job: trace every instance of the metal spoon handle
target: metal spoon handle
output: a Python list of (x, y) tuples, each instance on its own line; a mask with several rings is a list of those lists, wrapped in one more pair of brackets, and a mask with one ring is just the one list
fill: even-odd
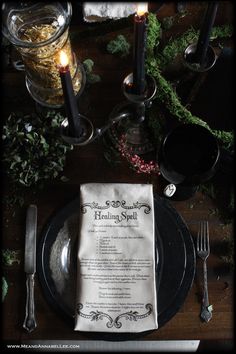
[(23, 328), (25, 328), (28, 332), (32, 332), (37, 326), (37, 324), (35, 318), (35, 314), (34, 295), (34, 274), (27, 274), (26, 283), (26, 289), (27, 293), (26, 300), (25, 319), (23, 324)]

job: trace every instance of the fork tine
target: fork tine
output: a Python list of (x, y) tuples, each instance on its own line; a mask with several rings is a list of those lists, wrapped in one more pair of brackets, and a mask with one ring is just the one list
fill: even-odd
[(201, 224), (200, 222), (200, 227), (198, 228), (197, 243), (197, 252), (199, 252), (200, 248), (200, 230)]
[(200, 225), (200, 243), (199, 250), (206, 251), (204, 252), (208, 252), (210, 251), (209, 236), (209, 226), (208, 221), (202, 221)]
[(209, 237), (209, 225), (207, 220), (206, 223), (206, 249), (209, 253), (210, 250)]
[(201, 232), (202, 231), (201, 235), (202, 239), (202, 248), (201, 248), (204, 252), (206, 249), (206, 240), (205, 233), (205, 229), (206, 225), (204, 220), (202, 223), (202, 228)]
[(208, 221), (200, 221), (199, 226), (197, 240), (197, 251), (208, 251), (209, 249), (209, 232)]
[(200, 250), (204, 250), (204, 222), (201, 222), (200, 225), (200, 235), (201, 239)]

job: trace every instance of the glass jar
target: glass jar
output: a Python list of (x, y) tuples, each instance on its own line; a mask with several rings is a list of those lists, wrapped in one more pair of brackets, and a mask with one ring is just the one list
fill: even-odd
[(33, 99), (44, 106), (55, 108), (62, 106), (64, 102), (63, 95), (58, 67), (60, 49), (66, 53), (69, 60), (69, 65), (75, 96), (81, 93), (85, 83), (85, 74), (82, 66), (78, 61), (75, 54), (72, 50), (69, 35), (69, 28), (72, 12), (72, 5), (68, 2), (40, 2), (36, 3), (32, 2), (10, 2), (2, 4), (2, 31), (5, 36), (15, 47), (21, 55), (25, 69), (26, 79), (26, 86)]

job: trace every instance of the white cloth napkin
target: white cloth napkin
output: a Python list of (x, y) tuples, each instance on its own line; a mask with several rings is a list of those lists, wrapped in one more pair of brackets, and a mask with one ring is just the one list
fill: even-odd
[(154, 206), (152, 185), (140, 184), (114, 184), (91, 183), (81, 185), (80, 191), (81, 205), (81, 224), (78, 248), (78, 260), (75, 330), (105, 332), (140, 332), (158, 328), (157, 315), (155, 264)]
[(103, 21), (109, 19), (118, 19), (124, 17), (126, 17), (132, 14), (136, 11), (136, 3), (128, 3), (99, 2), (95, 2), (97, 3), (89, 2), (85, 2), (83, 5), (83, 10), (84, 20), (88, 22), (94, 22)]

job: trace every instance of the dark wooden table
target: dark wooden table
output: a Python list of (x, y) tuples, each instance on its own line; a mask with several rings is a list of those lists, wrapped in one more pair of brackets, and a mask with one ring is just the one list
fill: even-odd
[[(39, 241), (44, 225), (57, 210), (76, 197), (81, 183), (100, 182), (153, 183), (155, 190), (159, 191), (159, 177), (145, 174), (138, 174), (132, 170), (124, 159), (121, 164), (111, 165), (104, 157), (104, 145), (102, 139), (84, 147), (75, 147), (73, 151), (68, 153), (65, 168), (63, 174), (69, 179), (67, 183), (56, 179), (34, 194), (29, 191), (25, 197), (25, 202), (22, 208), (15, 206), (13, 210), (3, 206), (2, 241), (2, 248), (21, 251), (21, 260), (20, 264), (15, 263), (11, 266), (3, 266), (3, 273), (9, 284), (9, 289), (3, 305), (3, 325), (2, 338), (5, 344), (14, 343), (19, 344), (28, 340), (67, 340), (92, 340), (90, 336), (74, 331), (50, 306), (45, 298), (36, 275), (35, 303), (38, 328), (29, 335), (22, 327), (24, 316), (26, 289), (23, 260), (24, 248), (26, 207), (34, 202), (38, 208), (38, 222), (37, 235)], [(216, 210), (215, 201), (198, 190), (195, 196), (186, 201), (170, 201), (186, 222), (194, 240), (196, 239), (198, 222), (204, 219), (209, 220), (211, 251), (208, 263), (209, 297), (213, 308), (213, 318), (208, 324), (202, 323), (199, 317), (201, 303), (202, 275), (202, 263), (198, 259), (195, 279), (192, 287), (183, 305), (176, 315), (161, 328), (138, 339), (148, 341), (201, 339), (200, 348), (209, 348), (222, 350), (233, 347), (233, 281), (232, 272), (221, 256), (220, 250), (225, 238), (232, 237), (232, 223), (224, 224)], [(94, 60), (94, 73), (101, 75), (101, 81), (87, 87), (81, 97), (84, 114), (88, 114), (96, 127), (105, 123), (113, 107), (124, 99), (121, 90), (121, 84), (124, 77), (132, 71), (132, 55), (125, 59), (107, 53), (104, 45), (121, 33), (132, 39), (132, 27), (131, 22), (118, 29), (113, 25), (110, 29), (105, 27), (101, 23), (101, 34), (94, 30), (95, 25), (76, 22), (78, 17), (74, 14), (71, 30), (73, 47), (80, 61), (90, 58)], [(21, 110), (31, 112), (34, 108), (34, 102), (26, 90), (23, 72), (17, 72), (9, 67), (4, 67), (4, 72), (2, 76), (2, 83), (4, 95), (2, 108), (4, 120), (11, 111)], [(198, 25), (202, 14), (202, 5), (189, 3), (188, 7), (189, 13), (167, 32), (174, 34), (183, 32), (191, 24)], [(232, 3), (227, 2), (220, 2), (220, 10), (217, 16), (217, 23), (223, 24), (231, 21)], [(177, 14), (175, 3), (168, 3), (160, 8), (157, 15), (159, 19)], [(2, 194), (6, 196), (9, 192), (9, 187), (6, 178)]]

